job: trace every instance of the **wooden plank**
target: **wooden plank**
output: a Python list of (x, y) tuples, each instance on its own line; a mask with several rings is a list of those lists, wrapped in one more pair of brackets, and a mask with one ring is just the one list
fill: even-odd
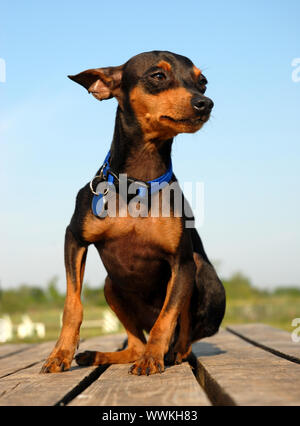
[(166, 368), (165, 373), (148, 376), (138, 376), (127, 374), (131, 364), (121, 365), (113, 365), (107, 370), (89, 387), (75, 398), (69, 405), (74, 406), (176, 406), (206, 406), (210, 404), (205, 394), (197, 382), (188, 363), (184, 363), (180, 365)]
[[(5, 406), (9, 405), (13, 406), (18, 405), (26, 406), (31, 405), (54, 405), (86, 378), (86, 382), (91, 379), (87, 378), (98, 368), (94, 367), (78, 367), (74, 361), (73, 362), (70, 370), (62, 373), (52, 374), (39, 374), (41, 368), (43, 364), (44, 360), (29, 368), (21, 370), (0, 380), (0, 406)], [(114, 350), (123, 342), (125, 335), (116, 335), (93, 338), (83, 342), (80, 346), (80, 351), (90, 349), (107, 351)], [(47, 350), (47, 357), (49, 353)]]
[(34, 345), (23, 352), (16, 353), (12, 355), (1, 360), (0, 367), (0, 378), (7, 376), (35, 364), (39, 362), (47, 357), (54, 346), (55, 342), (47, 342), (36, 345)]
[(8, 344), (0, 345), (0, 359), (2, 359), (8, 356), (10, 356), (14, 354), (22, 352), (26, 350), (30, 347), (35, 346), (32, 344), (27, 344), (21, 343), (23, 344)]
[(300, 365), (293, 363), (263, 350), (247, 342), (227, 331), (221, 330), (217, 335), (193, 344), (193, 352), (198, 358), (198, 380), (207, 392), (212, 402), (216, 405), (270, 405), (274, 406), (281, 405), (300, 405)]
[(267, 325), (259, 324), (248, 324), (246, 325), (236, 325), (227, 327), (227, 330), (268, 351), (282, 357), (294, 362), (300, 363), (300, 343), (293, 342), (290, 333)]

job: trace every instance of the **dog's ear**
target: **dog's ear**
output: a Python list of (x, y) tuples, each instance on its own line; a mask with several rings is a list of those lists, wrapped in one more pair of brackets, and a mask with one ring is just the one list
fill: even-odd
[(86, 88), (96, 99), (101, 100), (109, 99), (115, 96), (119, 102), (121, 99), (121, 83), (123, 72), (123, 65), (119, 66), (102, 68), (90, 69), (82, 72), (76, 75), (69, 75), (68, 77), (72, 80), (76, 82)]

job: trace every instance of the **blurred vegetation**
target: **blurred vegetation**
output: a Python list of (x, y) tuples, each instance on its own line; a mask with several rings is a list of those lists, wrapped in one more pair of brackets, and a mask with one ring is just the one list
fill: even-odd
[[(253, 323), (258, 322), (267, 324), (287, 330), (292, 331), (291, 323), (293, 319), (300, 317), (300, 287), (278, 287), (272, 290), (262, 290), (253, 286), (249, 279), (241, 273), (237, 273), (228, 279), (223, 279), (227, 297), (226, 314), (223, 323), (224, 327), (231, 324)], [(17, 288), (0, 290), (0, 317), (5, 314), (9, 314), (14, 324), (20, 324), (22, 315), (27, 314), (35, 322), (44, 322), (46, 326), (46, 335), (45, 340), (52, 340), (58, 337), (60, 326), (60, 320), (63, 310), (65, 295), (60, 292), (57, 285), (58, 278), (53, 276), (44, 289), (24, 284)], [(82, 297), (84, 308), (84, 320), (99, 320), (107, 306), (102, 285), (94, 289), (86, 282), (83, 286)], [(83, 328), (81, 332), (82, 339), (101, 334), (98, 328)], [(39, 341), (36, 337), (24, 341)]]
[(231, 324), (253, 323), (258, 322), (267, 324), (290, 331), (293, 330), (291, 323), (294, 318), (300, 318), (300, 287), (278, 287), (272, 290), (262, 290), (255, 287), (251, 284), (250, 280), (241, 273), (236, 273), (229, 279), (224, 279), (223, 283), (226, 291), (227, 299), (226, 314), (223, 322), (223, 326)]
[[(9, 315), (13, 324), (16, 325), (21, 323), (23, 314), (28, 315), (33, 322), (41, 322), (45, 324), (46, 330), (46, 335), (44, 340), (56, 340), (59, 335), (61, 321), (65, 298), (65, 294), (60, 292), (57, 285), (58, 277), (55, 276), (49, 281), (44, 289), (42, 288), (23, 284), (16, 288), (0, 290), (0, 318), (4, 315)], [(101, 319), (106, 308), (107, 310), (107, 305), (104, 294), (103, 287), (93, 288), (87, 283), (83, 283), (82, 300), (84, 308), (84, 321), (97, 320)], [(82, 339), (104, 334), (99, 327), (92, 327), (86, 328), (82, 327), (80, 335)], [(20, 340), (25, 343), (31, 343), (43, 341), (37, 337), (30, 337)], [(14, 332), (14, 338), (9, 342), (21, 342)]]
[[(16, 288), (4, 290), (0, 290), (0, 315), (3, 313), (9, 314), (20, 313), (28, 313), (28, 311), (37, 311), (47, 309), (62, 309), (64, 305), (65, 295), (59, 292), (57, 284), (59, 278), (55, 276), (48, 283), (45, 289), (24, 284), (23, 284)], [(106, 307), (106, 301), (104, 295), (103, 288), (91, 288), (88, 283), (83, 284), (82, 300), (85, 305)]]

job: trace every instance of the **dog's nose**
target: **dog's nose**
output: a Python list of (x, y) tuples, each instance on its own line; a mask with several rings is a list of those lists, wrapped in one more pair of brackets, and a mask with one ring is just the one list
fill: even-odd
[(191, 99), (191, 103), (194, 110), (199, 114), (209, 114), (213, 108), (214, 107), (214, 103), (213, 102), (210, 98), (203, 96), (195, 96)]

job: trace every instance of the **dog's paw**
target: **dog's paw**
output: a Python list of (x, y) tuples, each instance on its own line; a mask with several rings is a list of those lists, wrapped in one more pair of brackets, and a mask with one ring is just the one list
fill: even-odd
[(55, 355), (57, 356), (50, 357), (46, 360), (40, 372), (41, 373), (56, 373), (65, 371), (69, 370), (71, 365), (72, 359), (70, 360), (69, 358), (65, 357), (62, 355)]
[(80, 366), (86, 366), (95, 365), (95, 361), (97, 353), (98, 352), (92, 351), (84, 351), (86, 352), (82, 352), (76, 355), (75, 358), (76, 363)]
[(148, 355), (144, 355), (144, 356), (135, 362), (129, 370), (130, 375), (131, 374), (138, 375), (150, 375), (164, 372), (164, 363), (163, 359), (157, 359), (153, 357)]

